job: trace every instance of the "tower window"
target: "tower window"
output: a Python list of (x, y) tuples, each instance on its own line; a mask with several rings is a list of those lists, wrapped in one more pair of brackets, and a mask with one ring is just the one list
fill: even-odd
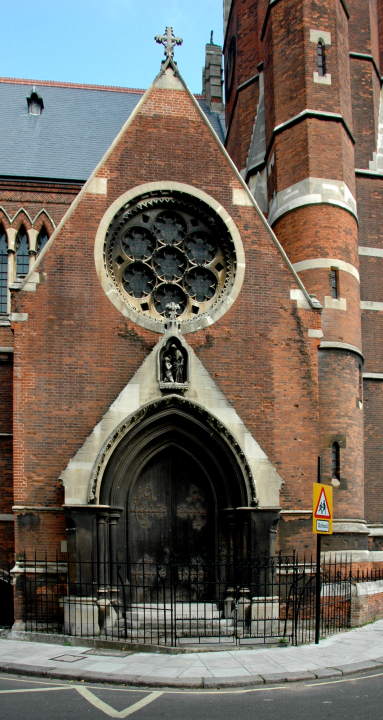
[(331, 475), (332, 479), (340, 480), (340, 446), (338, 442), (333, 442), (331, 448)]
[(360, 362), (358, 365), (358, 379), (359, 397), (359, 401), (363, 403), (363, 377), (362, 366)]
[(17, 235), (16, 240), (15, 249), (16, 247), (16, 276), (19, 278), (25, 277), (28, 273), (29, 269), (29, 248), (28, 237), (25, 228), (21, 227)]
[(36, 253), (39, 254), (47, 242), (49, 238), (48, 234), (44, 226), (43, 226), (39, 232), (36, 243)]
[(318, 75), (322, 77), (326, 75), (326, 56), (325, 45), (324, 40), (320, 39), (317, 44), (316, 51), (316, 62)]
[(8, 295), (8, 249), (6, 235), (4, 230), (1, 226), (0, 231), (0, 313), (6, 313), (7, 309), (8, 301), (7, 303)]
[(339, 278), (338, 269), (334, 268), (332, 268), (331, 267), (329, 276), (330, 286), (331, 297), (334, 298), (338, 298), (339, 296)]

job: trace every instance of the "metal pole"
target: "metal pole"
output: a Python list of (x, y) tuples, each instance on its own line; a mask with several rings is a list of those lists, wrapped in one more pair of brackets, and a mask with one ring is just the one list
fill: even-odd
[(317, 537), (316, 560), (316, 591), (315, 614), (315, 643), (318, 644), (320, 636), (321, 606), (321, 539), (321, 534), (317, 533)]

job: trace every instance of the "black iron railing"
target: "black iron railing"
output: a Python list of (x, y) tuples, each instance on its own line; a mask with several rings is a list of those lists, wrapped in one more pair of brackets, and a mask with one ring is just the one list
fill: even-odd
[(9, 627), (12, 625), (14, 617), (13, 606), (13, 593), (11, 569), (11, 565), (5, 564), (0, 565), (0, 628), (5, 627)]
[[(312, 559), (278, 555), (266, 561), (258, 558), (234, 564), (225, 562), (208, 564), (201, 561), (147, 562), (113, 564), (81, 559), (74, 560), (64, 555), (54, 558), (24, 555), (19, 557), (16, 586), (16, 605), (18, 614), (22, 616), (27, 630), (155, 645), (223, 644), (306, 643), (314, 639), (315, 616), (316, 566)], [(322, 562), (321, 571), (321, 637), (350, 626), (352, 565), (346, 560)]]

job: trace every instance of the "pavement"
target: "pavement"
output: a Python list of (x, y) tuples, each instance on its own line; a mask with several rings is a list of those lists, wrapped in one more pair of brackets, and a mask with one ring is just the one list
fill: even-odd
[(312, 644), (295, 647), (281, 647), (249, 649), (245, 647), (208, 651), (197, 650), (182, 653), (123, 650), (50, 642), (38, 642), (27, 639), (28, 633), (8, 633), (0, 637), (0, 672), (64, 679), (71, 681), (102, 682), (147, 687), (216, 688), (247, 687), (257, 685), (300, 681), (312, 679), (335, 678), (365, 671), (383, 671), (383, 619), (368, 625), (335, 635), (320, 641), (318, 645)]

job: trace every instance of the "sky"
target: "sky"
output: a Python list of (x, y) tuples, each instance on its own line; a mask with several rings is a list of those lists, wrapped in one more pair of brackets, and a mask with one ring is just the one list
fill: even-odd
[(8, 77), (142, 88), (147, 88), (158, 73), (163, 55), (163, 47), (154, 42), (154, 35), (163, 34), (166, 26), (172, 26), (177, 37), (183, 38), (183, 46), (175, 48), (175, 57), (180, 71), (190, 90), (196, 93), (201, 92), (201, 76), (205, 53), (205, 45), (210, 39), (210, 30), (214, 31), (214, 42), (222, 45), (222, 0), (112, 0), (3, 0), (1, 12), (2, 30), (0, 45), (0, 77)]

